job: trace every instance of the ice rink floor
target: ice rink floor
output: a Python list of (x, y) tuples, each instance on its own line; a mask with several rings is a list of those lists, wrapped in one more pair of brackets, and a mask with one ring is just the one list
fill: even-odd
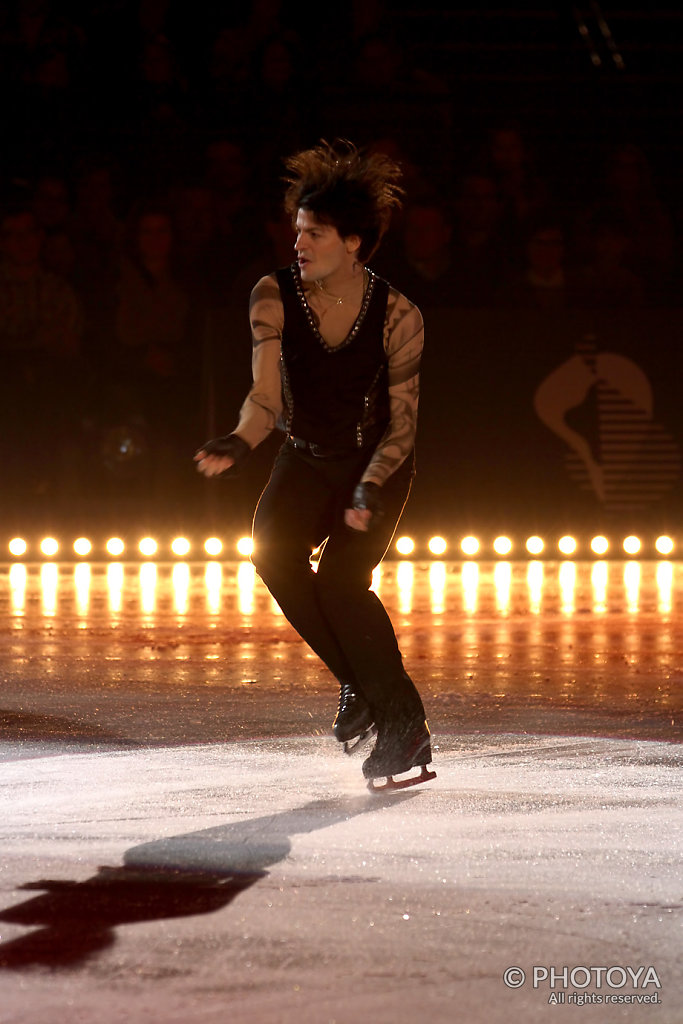
[(683, 874), (681, 852), (681, 686), (683, 678), (683, 565), (676, 562), (501, 562), (386, 562), (375, 584), (395, 624), (408, 669), (422, 692), (433, 734), (436, 781), (402, 792), (371, 796), (361, 780), (361, 756), (345, 757), (329, 734), (337, 697), (335, 682), (295, 635), (247, 563), (0, 565), (2, 644), (0, 850), (0, 1024), (234, 1022), (238, 1024), (380, 1024), (579, 1021), (680, 1024), (683, 998)]

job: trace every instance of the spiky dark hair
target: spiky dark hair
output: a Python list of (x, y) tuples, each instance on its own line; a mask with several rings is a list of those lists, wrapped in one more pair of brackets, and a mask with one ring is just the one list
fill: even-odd
[(357, 255), (361, 262), (367, 262), (377, 248), (389, 225), (392, 211), (400, 207), (403, 190), (399, 184), (402, 173), (400, 166), (385, 154), (361, 152), (349, 140), (337, 139), (332, 145), (323, 140), (313, 148), (299, 152), (284, 162), (289, 174), (286, 178), (285, 209), (294, 220), (299, 209), (310, 211), (321, 223), (335, 227), (342, 238), (358, 235), (362, 241)]

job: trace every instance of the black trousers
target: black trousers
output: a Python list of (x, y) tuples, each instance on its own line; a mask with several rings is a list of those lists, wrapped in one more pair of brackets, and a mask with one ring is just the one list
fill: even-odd
[[(254, 518), (254, 566), (289, 621), (340, 682), (348, 682), (365, 697), (380, 728), (388, 722), (425, 714), (418, 692), (405, 671), (392, 624), (379, 598), (370, 589), (373, 569), (380, 562), (391, 541), (409, 493), (413, 474), (413, 456), (409, 457), (381, 489), (385, 515), (368, 532), (354, 531), (344, 524), (344, 510), (350, 506), (352, 494), (373, 452), (365, 450), (343, 458), (318, 458), (285, 442), (277, 457), (269, 481), (259, 501)], [(324, 544), (316, 573), (310, 563), (311, 551)]]

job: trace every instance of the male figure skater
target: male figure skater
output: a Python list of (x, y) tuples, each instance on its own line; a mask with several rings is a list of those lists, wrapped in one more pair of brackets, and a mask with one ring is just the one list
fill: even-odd
[[(296, 226), (295, 263), (261, 279), (251, 293), (250, 317), (253, 340), (253, 382), (233, 433), (204, 444), (194, 457), (205, 476), (219, 475), (241, 462), (278, 424), (287, 434), (254, 515), (254, 566), (290, 622), (340, 681), (340, 699), (333, 732), (345, 744), (376, 726), (376, 744), (362, 766), (366, 779), (386, 778), (386, 786), (406, 786), (432, 778), (430, 736), (420, 695), (405, 670), (390, 619), (371, 587), (372, 573), (389, 545), (409, 493), (414, 470), (414, 450), (423, 326), (419, 309), (366, 266), (387, 228), (392, 210), (400, 205), (400, 167), (384, 155), (362, 153), (347, 142), (324, 143), (289, 158), (285, 208)], [(316, 573), (311, 569), (310, 554), (323, 544)], [(421, 766), (422, 774), (397, 781), (392, 778), (415, 768)]]

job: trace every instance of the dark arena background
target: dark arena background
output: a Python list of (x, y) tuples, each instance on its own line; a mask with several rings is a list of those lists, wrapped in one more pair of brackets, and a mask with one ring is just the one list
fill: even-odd
[[(681, 1024), (681, 707), (683, 612), (683, 10), (676, 6), (583, 3), (467, 6), (411, 0), (226, 4), (175, 0), (0, 0), (0, 631), (0, 978), (0, 1024), (357, 1024), (549, 1022), (559, 1015), (591, 1024)], [(370, 266), (420, 306), (425, 323), (415, 485), (402, 521), (374, 581), (428, 710), (437, 779), (407, 791), (367, 794), (358, 757), (346, 757), (331, 735), (338, 685), (287, 622), (249, 563), (251, 517), (283, 435), (275, 431), (233, 480), (204, 479), (191, 458), (205, 440), (232, 431), (251, 380), (250, 291), (260, 276), (293, 261), (294, 232), (281, 210), (285, 156), (325, 139), (346, 138), (402, 161), (406, 202)]]

